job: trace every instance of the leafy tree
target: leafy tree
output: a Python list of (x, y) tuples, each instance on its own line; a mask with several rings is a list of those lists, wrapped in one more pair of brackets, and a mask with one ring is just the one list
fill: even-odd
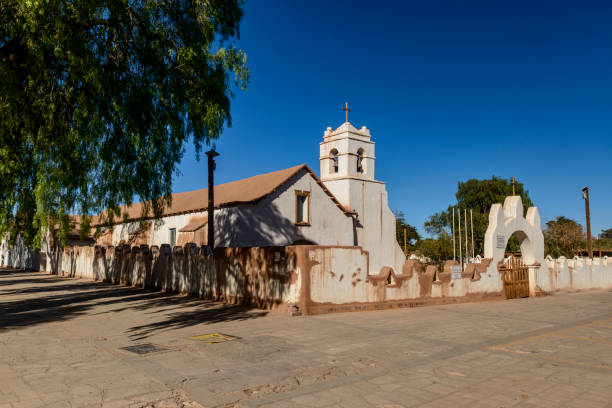
[(598, 237), (593, 239), (593, 244), (594, 250), (612, 250), (612, 228), (606, 230), (602, 230)]
[(583, 228), (579, 223), (574, 220), (558, 215), (555, 219), (547, 222), (544, 232), (546, 254), (555, 257), (564, 256), (570, 258), (574, 256), (581, 249), (585, 247), (585, 236)]
[(132, 203), (134, 198), (149, 202), (141, 216), (159, 216), (170, 200), (172, 176), (183, 154), (185, 144), (192, 140), (199, 156), (202, 146), (217, 139), (226, 125), (231, 126), (230, 103), (234, 86), (245, 88), (249, 75), (245, 54), (234, 46), (243, 12), (241, 0), (78, 0), (1, 0), (0, 6), (0, 181), (0, 233), (21, 231), (27, 243), (32, 243), (42, 227), (60, 226), (62, 237), (69, 228), (69, 213), (74, 212), (86, 214), (109, 208), (108, 219), (119, 216), (119, 205)]
[[(453, 208), (461, 210), (461, 223), (462, 235), (465, 234), (464, 210), (467, 210), (467, 226), (470, 230), (470, 208), (473, 212), (472, 217), (473, 222), (475, 253), (483, 253), (484, 237), (488, 224), (488, 213), (493, 203), (503, 203), (506, 197), (512, 195), (512, 181), (493, 176), (492, 178), (483, 180), (471, 179), (464, 182), (458, 182), (458, 187), (456, 195), (457, 205), (448, 207), (447, 210), (431, 215), (424, 225), (426, 231), (439, 239), (444, 236), (450, 237), (452, 252), (452, 238)], [(521, 197), (525, 208), (533, 205), (528, 193), (523, 184), (515, 180), (515, 194)], [(518, 250), (519, 248), (516, 238), (510, 237), (508, 250)], [(458, 216), (455, 214), (455, 237), (458, 233)], [(471, 246), (471, 229), (468, 233)]]
[(605, 250), (607, 251), (612, 250), (612, 228), (606, 230), (602, 230), (598, 237), (593, 239), (593, 246), (594, 250)]
[(431, 259), (436, 264), (441, 264), (444, 260), (452, 259), (453, 255), (452, 240), (449, 234), (443, 233), (435, 239), (431, 238), (423, 239), (417, 243), (417, 252)]
[(599, 238), (608, 239), (612, 239), (612, 228), (608, 228), (610, 229), (602, 230), (599, 236)]
[(395, 211), (394, 213), (396, 220), (396, 237), (397, 241), (402, 249), (404, 249), (404, 229), (406, 229), (406, 241), (407, 245), (406, 251), (409, 252), (415, 249), (417, 244), (421, 238), (416, 228), (405, 221), (405, 214), (401, 211)]

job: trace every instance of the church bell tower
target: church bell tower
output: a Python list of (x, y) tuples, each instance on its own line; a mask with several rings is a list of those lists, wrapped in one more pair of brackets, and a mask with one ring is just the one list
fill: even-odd
[(326, 186), (347, 209), (355, 210), (360, 214), (362, 208), (361, 195), (366, 191), (362, 187), (364, 183), (378, 183), (374, 177), (375, 165), (374, 144), (371, 140), (370, 131), (364, 126), (358, 130), (348, 121), (348, 110), (347, 113), (347, 121), (335, 130), (330, 127), (325, 130), (323, 140), (320, 144), (320, 178)]
[(369, 272), (376, 274), (383, 266), (392, 267), (398, 274), (402, 269), (406, 258), (396, 239), (396, 220), (388, 205), (388, 198), (385, 183), (375, 179), (375, 145), (371, 138), (370, 131), (365, 126), (357, 130), (348, 120), (348, 104), (343, 108), (346, 112), (346, 121), (335, 130), (328, 126), (320, 146), (320, 179), (346, 209), (356, 212), (354, 227), (354, 245), (360, 246), (369, 253)]

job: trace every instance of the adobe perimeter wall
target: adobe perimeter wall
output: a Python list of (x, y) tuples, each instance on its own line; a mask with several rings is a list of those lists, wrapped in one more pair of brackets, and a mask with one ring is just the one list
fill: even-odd
[(66, 277), (84, 278), (118, 284), (156, 289), (199, 297), (272, 309), (297, 300), (296, 285), (295, 250), (291, 247), (243, 248), (216, 248), (214, 257), (208, 252), (208, 248), (191, 245), (171, 247), (167, 245), (149, 247), (145, 245), (132, 247), (123, 245), (114, 247), (67, 247), (62, 250), (57, 250), (46, 257), (47, 262), (44, 266), (44, 271)]
[(369, 274), (369, 253), (358, 247), (299, 247), (297, 259), (302, 285), (299, 308), (306, 314), (312, 314), (344, 311), (373, 310), (400, 307), (414, 307), (429, 304), (454, 303), (488, 299), (503, 299), (500, 274), (486, 274), (489, 260), (484, 260), (481, 264), (470, 264), (459, 278), (451, 279), (451, 266), (457, 262), (449, 261), (441, 272), (434, 266), (424, 267), (416, 260), (406, 260), (401, 271), (396, 271), (389, 267), (385, 267), (376, 274)]
[(375, 275), (369, 274), (369, 253), (360, 247), (338, 246), (304, 246), (229, 248), (217, 248), (213, 257), (207, 252), (207, 248), (189, 245), (172, 249), (167, 245), (149, 247), (144, 245), (132, 247), (125, 245), (114, 247), (75, 246), (48, 252), (42, 270), (62, 276), (82, 278), (188, 294), (193, 296), (274, 309), (289, 310), (295, 313), (312, 314), (345, 311), (417, 306), (435, 303), (460, 302), (502, 297), (499, 274), (486, 274), (488, 261), (470, 265), (459, 279), (451, 279), (450, 267), (454, 263), (449, 261), (442, 272), (433, 267), (423, 268), (418, 261), (406, 261), (402, 271), (397, 272), (390, 268), (385, 268)]
[(578, 290), (600, 288), (612, 288), (612, 258), (605, 257), (601, 258), (575, 257), (572, 259), (568, 259), (561, 257), (557, 259), (547, 256), (545, 260), (546, 264), (535, 272), (535, 280), (536, 290), (549, 293), (562, 290)]
[[(421, 306), (429, 304), (453, 303), (491, 299), (503, 299), (503, 285), (498, 265), (493, 265), (490, 258), (468, 265), (462, 275), (453, 277), (450, 269), (456, 262), (448, 261), (440, 272), (436, 266), (425, 267), (416, 260), (407, 260), (400, 272), (388, 267), (372, 275), (369, 270), (369, 254), (360, 247), (338, 246), (304, 246), (229, 248), (217, 248), (213, 258), (206, 247), (198, 247), (192, 244), (184, 247), (156, 246), (126, 246), (108, 247), (74, 246), (43, 253), (41, 270), (61, 276), (82, 278), (188, 294), (192, 296), (304, 314)], [(571, 260), (546, 258), (547, 265), (536, 270), (534, 284), (538, 293), (550, 293), (560, 290), (577, 290), (612, 287), (612, 261), (607, 258), (596, 259), (576, 258)], [(36, 255), (22, 256), (13, 248), (10, 256), (3, 258), (13, 260), (12, 267), (21, 267), (15, 261), (25, 264), (27, 259), (34, 259)]]

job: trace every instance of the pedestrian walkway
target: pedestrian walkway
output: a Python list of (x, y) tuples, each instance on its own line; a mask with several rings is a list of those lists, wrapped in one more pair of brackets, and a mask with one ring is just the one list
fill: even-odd
[(57, 277), (35, 272), (0, 270), (0, 407), (24, 407), (379, 407), (612, 407), (612, 291), (594, 291), (533, 298), (408, 309), (298, 317), (138, 289)]

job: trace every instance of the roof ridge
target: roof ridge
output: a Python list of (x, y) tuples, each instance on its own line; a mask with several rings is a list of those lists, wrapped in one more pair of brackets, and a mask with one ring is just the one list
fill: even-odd
[[(215, 209), (243, 203), (253, 203), (267, 196), (275, 191), (298, 172), (304, 168), (314, 175), (312, 171), (305, 163), (284, 169), (252, 176), (221, 184), (215, 185)], [(163, 216), (168, 216), (203, 211), (207, 210), (207, 200), (204, 195), (208, 188), (172, 193), (172, 206), (164, 208)], [(140, 220), (143, 201), (120, 207), (122, 213), (128, 213), (128, 221)], [(120, 216), (113, 225), (124, 223), (124, 218)], [(195, 205), (194, 201), (202, 201), (201, 205)], [(98, 215), (98, 220), (107, 210)], [(154, 217), (150, 216), (145, 219), (151, 219)], [(238, 192), (234, 190), (240, 188)]]
[[(231, 181), (219, 184), (215, 184), (214, 187), (225, 186), (234, 183), (251, 179), (257, 177), (271, 175), (275, 173), (278, 173), (294, 169), (298, 170), (297, 169), (308, 165), (304, 164), (294, 166), (283, 169), (265, 173), (258, 174), (244, 178)], [(172, 193), (173, 196), (179, 194), (195, 192), (203, 191), (208, 189), (208, 187), (198, 189), (182, 191), (180, 192)], [(131, 205), (139, 204), (143, 202), (139, 202), (138, 203), (134, 203)]]

